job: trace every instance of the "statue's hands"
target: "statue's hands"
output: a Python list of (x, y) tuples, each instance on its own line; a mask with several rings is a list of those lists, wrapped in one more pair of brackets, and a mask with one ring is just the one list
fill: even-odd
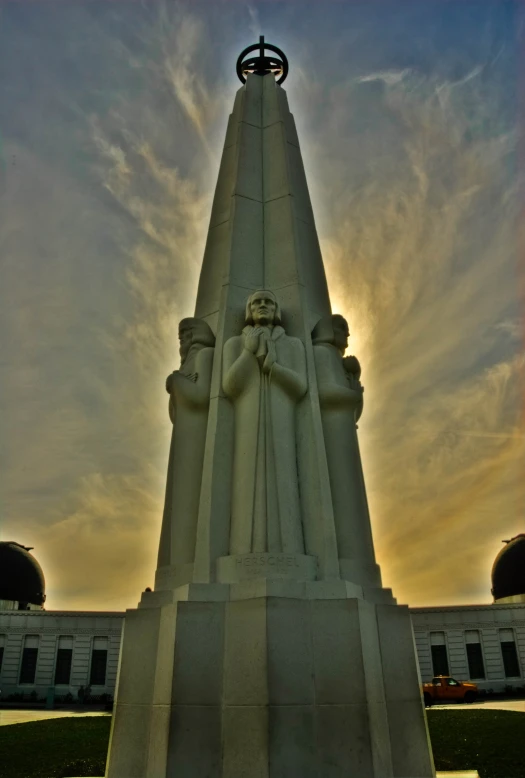
[(352, 374), (347, 374), (346, 378), (349, 388), (360, 398), (363, 396), (364, 388), (356, 376)]
[(275, 342), (268, 338), (267, 345), (268, 350), (262, 367), (263, 373), (268, 374), (271, 370), (273, 366), (277, 361), (277, 356)]
[(167, 377), (165, 386), (168, 394), (171, 394), (173, 385), (174, 377), (178, 371), (175, 371)]
[(252, 331), (245, 339), (245, 348), (253, 354), (256, 354), (259, 346), (259, 343), (262, 332), (261, 328), (256, 327)]
[(360, 364), (358, 360), (355, 356), (348, 356), (343, 358), (343, 366), (346, 373), (355, 377), (355, 379), (359, 380), (361, 373), (361, 368)]
[(166, 391), (171, 395), (175, 388), (174, 384), (177, 379), (177, 376), (181, 376), (195, 383), (198, 378), (198, 373), (187, 374), (179, 370), (169, 375), (166, 381)]

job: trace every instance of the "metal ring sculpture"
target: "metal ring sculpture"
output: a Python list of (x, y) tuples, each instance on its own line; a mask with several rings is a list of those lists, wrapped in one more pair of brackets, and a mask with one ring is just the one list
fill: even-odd
[[(269, 73), (280, 74), (276, 82), (281, 85), (287, 76), (289, 68), (288, 61), (284, 53), (277, 47), (264, 42), (264, 36), (260, 36), (259, 43), (249, 46), (242, 51), (237, 60), (236, 69), (237, 74), (242, 83), (246, 83), (246, 73), (251, 73), (263, 76)], [(260, 51), (258, 55), (248, 59), (244, 59), (247, 54), (256, 50)], [(269, 57), (264, 54), (265, 49), (276, 53), (279, 57)]]

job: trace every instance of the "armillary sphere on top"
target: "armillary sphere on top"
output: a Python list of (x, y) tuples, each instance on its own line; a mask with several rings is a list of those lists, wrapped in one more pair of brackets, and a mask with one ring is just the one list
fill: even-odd
[[(289, 67), (287, 58), (280, 48), (264, 42), (264, 36), (260, 36), (259, 43), (250, 46), (244, 49), (239, 56), (237, 61), (236, 70), (238, 76), (242, 83), (246, 83), (246, 74), (254, 74), (263, 76), (269, 73), (273, 73), (276, 77), (278, 84), (282, 84), (287, 76)], [(245, 59), (246, 55), (253, 51), (258, 51), (258, 55)], [(264, 55), (266, 49), (278, 55), (277, 57)]]

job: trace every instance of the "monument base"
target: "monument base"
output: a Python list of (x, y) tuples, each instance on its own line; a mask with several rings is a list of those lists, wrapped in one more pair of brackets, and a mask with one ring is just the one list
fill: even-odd
[(434, 774), (408, 607), (392, 604), (391, 595), (385, 590), (386, 604), (368, 601), (353, 584), (343, 582), (258, 580), (229, 584), (191, 584), (171, 592), (146, 592), (138, 609), (126, 613), (116, 706), (112, 726), (107, 778), (316, 778), (430, 778)]

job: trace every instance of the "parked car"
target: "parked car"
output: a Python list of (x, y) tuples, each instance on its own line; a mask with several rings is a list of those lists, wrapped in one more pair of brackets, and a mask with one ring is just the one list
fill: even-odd
[(458, 681), (450, 676), (437, 676), (433, 678), (431, 683), (426, 683), (422, 684), (422, 689), (425, 706), (429, 707), (436, 702), (445, 702), (456, 701), (460, 703), (472, 703), (477, 699), (478, 693), (478, 688), (476, 684), (471, 682)]

